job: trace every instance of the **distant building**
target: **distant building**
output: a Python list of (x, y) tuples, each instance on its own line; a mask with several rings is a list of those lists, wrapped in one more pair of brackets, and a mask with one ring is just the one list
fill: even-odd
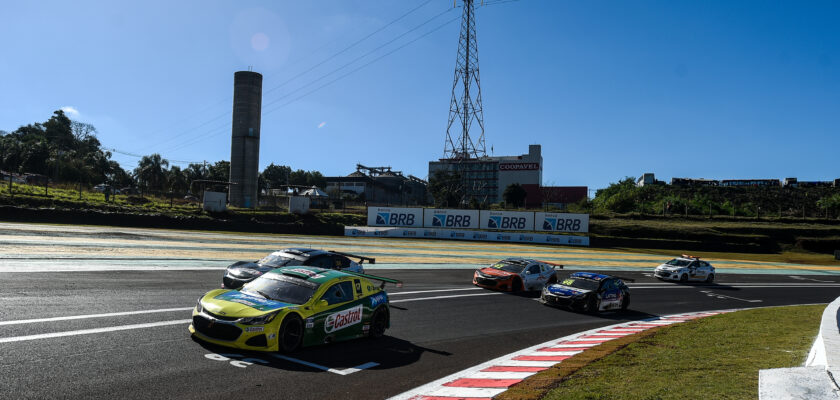
[(779, 179), (733, 179), (731, 180), (724, 180), (720, 181), (720, 186), (729, 187), (778, 187), (782, 185)]
[(637, 187), (642, 187), (646, 185), (651, 185), (655, 183), (656, 182), (655, 178), (654, 173), (644, 173), (642, 176), (637, 179), (636, 184)]
[(349, 195), (360, 201), (364, 201), (370, 204), (411, 205), (423, 205), (427, 203), (427, 182), (411, 175), (404, 176), (401, 171), (392, 171), (390, 166), (384, 167), (367, 167), (357, 163), (356, 171), (346, 176), (326, 177), (326, 193), (332, 198), (340, 198), (345, 195)]
[(719, 186), (720, 182), (717, 180), (701, 178), (672, 178), (671, 185), (678, 186)]
[(541, 145), (530, 145), (527, 154), (516, 156), (486, 156), (468, 159), (443, 159), (429, 162), (429, 180), (439, 171), (446, 171), (459, 173), (464, 181), (465, 191), (464, 202), (468, 203), (472, 198), (481, 203), (497, 203), (503, 200), (503, 192), (510, 185), (516, 183), (523, 185), (536, 185), (538, 188), (541, 184), (543, 162), (541, 154)]

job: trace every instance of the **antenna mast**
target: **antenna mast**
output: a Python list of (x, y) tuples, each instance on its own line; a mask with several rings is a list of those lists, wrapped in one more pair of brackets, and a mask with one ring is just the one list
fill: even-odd
[[(468, 159), (486, 156), (483, 113), (478, 64), (478, 55), (475, 25), (474, 0), (463, 0), (463, 10), (459, 44), (451, 98), (444, 153), (444, 159)], [(474, 136), (478, 135), (478, 141), (474, 143), (470, 136), (470, 131), (474, 123), (478, 124), (477, 130), (473, 130)], [(457, 142), (452, 139), (453, 134), (460, 130)]]

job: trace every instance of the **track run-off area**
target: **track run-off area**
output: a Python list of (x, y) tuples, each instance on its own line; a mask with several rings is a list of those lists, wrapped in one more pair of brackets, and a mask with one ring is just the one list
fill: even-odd
[[(305, 399), (335, 397), (365, 399), (388, 398), (468, 368), (550, 340), (609, 325), (666, 315), (714, 310), (828, 302), (840, 296), (840, 266), (820, 266), (732, 260), (709, 260), (719, 269), (714, 285), (659, 282), (650, 276), (655, 266), (674, 256), (625, 253), (582, 248), (430, 240), (234, 234), (145, 229), (0, 223), (0, 301), (0, 398), (226, 398), (261, 397)], [(220, 286), (223, 268), (236, 260), (254, 260), (284, 247), (314, 247), (376, 257), (376, 264), (367, 267), (371, 273), (403, 280), (403, 288), (390, 287), (392, 325), (383, 339), (351, 341), (303, 349), (293, 354), (253, 353), (213, 346), (192, 339), (187, 330), (191, 311), (200, 295)], [(513, 295), (483, 290), (470, 285), (474, 268), (508, 256), (525, 256), (564, 264), (568, 270), (600, 270), (632, 279), (630, 312), (587, 315), (546, 307), (536, 301), (536, 294)]]

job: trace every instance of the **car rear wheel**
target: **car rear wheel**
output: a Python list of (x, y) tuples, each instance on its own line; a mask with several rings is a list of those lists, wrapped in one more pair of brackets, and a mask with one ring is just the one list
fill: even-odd
[(379, 308), (374, 311), (373, 315), (371, 318), (371, 322), (370, 326), (369, 337), (374, 338), (378, 338), (383, 337), (388, 324), (388, 317), (387, 312), (383, 308)]
[(679, 281), (682, 282), (687, 282), (688, 278), (687, 274), (682, 274), (680, 277)]
[(705, 281), (707, 283), (712, 283), (714, 280), (714, 274), (712, 273), (708, 275)]
[(283, 352), (288, 353), (296, 351), (301, 346), (303, 335), (303, 324), (301, 318), (296, 314), (289, 314), (283, 321), (279, 329), (278, 342), (279, 340), (278, 347)]
[(585, 311), (588, 313), (594, 313), (598, 312), (599, 306), (599, 302), (595, 295), (591, 295), (587, 300)]

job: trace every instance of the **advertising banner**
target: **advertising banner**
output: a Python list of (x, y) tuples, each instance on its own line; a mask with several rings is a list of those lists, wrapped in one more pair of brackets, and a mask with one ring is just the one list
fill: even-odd
[(510, 230), (525, 230), (530, 231), (534, 230), (534, 212), (495, 211), (483, 210), (480, 213), (480, 229), (487, 229)]
[(397, 226), (408, 227), (422, 227), (423, 221), (423, 208), (405, 208), (383, 207), (368, 207), (368, 211), (367, 226), (388, 226), (393, 227)]
[(348, 226), (345, 230), (345, 236), (421, 238), (434, 239), (465, 240), (496, 242), (525, 243), (588, 246), (590, 237), (536, 233), (490, 232), (486, 231), (422, 228), (359, 227)]
[(479, 228), (479, 210), (438, 209), (424, 209), (424, 221), (423, 226), (427, 228), (470, 228), (475, 229)]
[(584, 233), (588, 233), (589, 214), (550, 213), (540, 212), (535, 212), (535, 231)]

